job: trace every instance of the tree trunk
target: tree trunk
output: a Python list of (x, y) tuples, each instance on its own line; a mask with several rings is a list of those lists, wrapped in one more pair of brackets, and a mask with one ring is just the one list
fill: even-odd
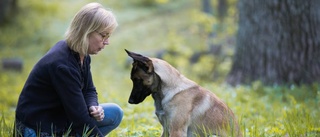
[(218, 17), (222, 22), (224, 18), (227, 14), (228, 6), (228, 0), (218, 0), (218, 7), (217, 5), (218, 13)]
[(202, 10), (203, 12), (208, 14), (212, 14), (213, 12), (210, 0), (202, 0)]
[(17, 0), (0, 0), (0, 24), (5, 22), (7, 19), (11, 17), (12, 13), (14, 13), (16, 9), (17, 5)]
[(307, 84), (320, 81), (320, 28), (318, 27), (320, 23), (320, 0), (239, 0), (238, 6), (239, 12), (239, 28), (237, 36), (237, 45), (233, 61), (233, 64), (228, 77), (227, 82), (233, 85), (242, 84), (247, 84), (254, 81), (259, 80), (266, 84)]

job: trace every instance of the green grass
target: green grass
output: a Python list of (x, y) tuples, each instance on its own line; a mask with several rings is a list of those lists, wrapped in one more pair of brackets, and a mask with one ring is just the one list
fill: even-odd
[[(161, 135), (162, 129), (154, 113), (153, 99), (149, 96), (142, 104), (132, 105), (127, 102), (132, 86), (130, 79), (130, 68), (125, 67), (127, 56), (124, 49), (153, 55), (156, 50), (167, 48), (177, 51), (182, 51), (180, 56), (165, 55), (165, 59), (189, 78), (197, 82), (204, 87), (209, 89), (226, 102), (236, 115), (240, 124), (242, 133), (246, 136), (251, 137), (306, 136), (315, 137), (320, 135), (320, 84), (316, 83), (310, 86), (265, 86), (258, 81), (249, 86), (230, 87), (223, 82), (230, 67), (234, 44), (234, 34), (236, 30), (236, 21), (234, 17), (235, 9), (229, 9), (230, 14), (223, 24), (219, 24), (219, 20), (199, 12), (199, 3), (190, 0), (184, 1), (171, 1), (167, 4), (159, 4), (155, 6), (145, 7), (129, 1), (110, 0), (101, 2), (112, 9), (118, 18), (120, 26), (110, 39), (110, 44), (98, 55), (92, 56), (92, 71), (100, 102), (113, 102), (119, 104), (124, 110), (123, 120), (119, 127), (107, 136), (112, 137), (157, 137)], [(18, 16), (8, 24), (0, 27), (0, 59), (11, 57), (24, 59), (24, 68), (22, 72), (0, 70), (0, 108), (1, 112), (0, 129), (0, 136), (8, 136), (12, 131), (15, 108), (19, 94), (29, 73), (33, 66), (49, 48), (61, 39), (73, 15), (87, 0), (77, 1), (72, 0), (59, 2), (31, 0), (27, 1), (19, 1), (21, 9)], [(186, 59), (194, 52), (206, 49), (207, 37), (208, 30), (203, 28), (210, 27), (212, 22), (217, 35), (211, 42), (222, 45), (221, 54), (214, 56), (205, 56), (201, 58), (199, 63), (192, 65)]]

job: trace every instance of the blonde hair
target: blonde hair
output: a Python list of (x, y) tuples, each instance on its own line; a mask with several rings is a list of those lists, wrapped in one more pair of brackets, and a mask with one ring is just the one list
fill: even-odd
[(92, 32), (97, 31), (99, 32), (106, 31), (110, 34), (111, 33), (115, 30), (118, 25), (118, 24), (115, 17), (111, 11), (110, 10), (106, 10), (101, 4), (97, 3), (89, 3), (82, 7), (74, 17), (70, 25), (65, 34), (65, 38), (68, 45), (73, 51), (78, 52), (78, 53), (83, 55), (87, 55), (87, 52), (89, 44), (89, 36)]

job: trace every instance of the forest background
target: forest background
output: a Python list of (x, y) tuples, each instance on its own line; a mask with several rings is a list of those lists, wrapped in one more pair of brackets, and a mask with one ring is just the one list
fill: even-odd
[[(238, 32), (239, 12), (237, 0), (139, 0), (132, 1), (127, 0), (96, 0), (114, 12), (119, 22), (119, 27), (110, 39), (110, 44), (100, 54), (92, 56), (92, 63), (91, 67), (100, 102), (113, 102), (119, 104), (124, 109), (124, 117), (120, 127), (107, 136), (114, 137), (123, 136), (127, 137), (160, 136), (162, 129), (154, 113), (153, 101), (150, 96), (142, 104), (134, 105), (127, 103), (131, 91), (132, 85), (130, 78), (130, 60), (123, 49), (126, 49), (152, 57), (158, 57), (166, 60), (186, 76), (213, 92), (229, 105), (236, 115), (241, 126), (242, 133), (247, 136), (320, 136), (320, 87), (319, 82), (305, 83), (267, 83), (262, 80), (256, 79), (236, 85), (228, 83), (230, 79), (229, 73), (233, 67), (237, 50)], [(11, 136), (17, 100), (26, 79), (33, 66), (57, 41), (61, 40), (74, 14), (85, 4), (93, 1), (85, 0), (1, 0), (1, 13), (0, 38), (0, 57), (1, 61), (0, 76), (0, 107), (1, 113), (0, 136)], [(22, 65), (9, 68), (4, 68), (6, 61), (12, 61)], [(2, 7), (6, 1), (14, 4), (12, 8)], [(318, 44), (316, 50), (320, 49)], [(254, 57), (260, 58), (258, 54)]]

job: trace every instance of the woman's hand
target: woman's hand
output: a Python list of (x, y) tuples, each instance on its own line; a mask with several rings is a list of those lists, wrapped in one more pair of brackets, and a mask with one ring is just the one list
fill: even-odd
[(104, 111), (102, 107), (100, 106), (91, 106), (90, 108), (89, 106), (89, 111), (91, 116), (95, 118), (98, 122), (102, 121), (104, 118)]

